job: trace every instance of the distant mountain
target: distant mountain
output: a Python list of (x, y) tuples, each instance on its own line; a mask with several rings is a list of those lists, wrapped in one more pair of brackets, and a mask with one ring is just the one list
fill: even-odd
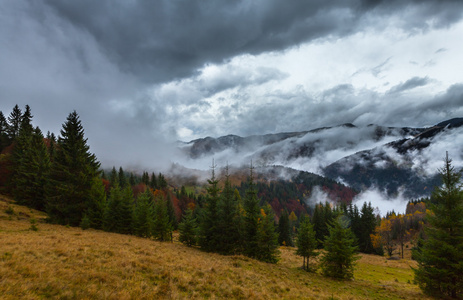
[(424, 128), (402, 127), (386, 127), (373, 124), (361, 127), (349, 123), (331, 127), (325, 127), (307, 131), (291, 132), (243, 137), (231, 135), (216, 138), (208, 137), (181, 144), (181, 150), (188, 159), (186, 164), (197, 161), (210, 161), (213, 157), (217, 163), (224, 165), (228, 163), (237, 165), (249, 164), (251, 160), (258, 166), (268, 166), (279, 165), (298, 170), (316, 173), (344, 183), (359, 191), (374, 187), (391, 195), (403, 192), (405, 196), (412, 197), (428, 196), (435, 185), (441, 184), (436, 170), (441, 166), (445, 151), (449, 151), (458, 164), (463, 161), (463, 118), (455, 118)]
[(423, 128), (420, 133), (413, 137), (397, 140), (375, 148), (359, 152), (341, 159), (325, 167), (323, 171), (327, 177), (339, 180), (358, 190), (363, 190), (374, 187), (386, 192), (391, 195), (403, 192), (406, 197), (412, 197), (429, 196), (435, 186), (441, 184), (441, 180), (437, 172), (437, 167), (441, 167), (445, 151), (455, 150), (460, 153), (460, 157), (454, 158), (461, 161), (463, 142), (463, 118), (457, 118), (442, 122), (429, 128)]

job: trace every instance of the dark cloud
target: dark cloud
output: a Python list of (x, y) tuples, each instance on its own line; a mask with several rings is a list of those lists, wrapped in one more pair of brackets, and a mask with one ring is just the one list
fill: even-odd
[(421, 78), (423, 77), (414, 77), (404, 82), (392, 87), (388, 92), (389, 94), (398, 93), (400, 93), (409, 90), (419, 87), (427, 85), (429, 82), (431, 80), (427, 77)]
[[(283, 50), (309, 40), (326, 37), (339, 37), (361, 30), (365, 27), (380, 27), (378, 20), (394, 13), (407, 14), (401, 18), (402, 26), (407, 31), (425, 30), (430, 27), (448, 26), (460, 19), (462, 15), (463, 2), (459, 1), (357, 1), (353, 0), (309, 1), (297, 1), (289, 3), (277, 0), (259, 1), (220, 1), (216, 0), (200, 1), (193, 0), (181, 1), (133, 1), (91, 0), (75, 1), (45, 0), (44, 2), (62, 20), (91, 35), (105, 53), (124, 71), (133, 73), (149, 82), (163, 82), (192, 75), (195, 70), (208, 62), (216, 63), (237, 55), (245, 53), (257, 54), (262, 52)], [(30, 11), (31, 16), (36, 14), (35, 9)]]
[[(385, 1), (329, 0), (288, 2), (276, 0), (245, 1), (193, 0), (136, 1), (88, 0), (76, 1), (40, 0), (0, 1), (0, 109), (7, 115), (16, 103), (23, 107), (31, 104), (35, 125), (57, 133), (69, 112), (75, 109), (80, 115), (92, 148), (105, 165), (135, 163), (149, 165), (159, 161), (168, 161), (173, 152), (166, 142), (178, 138), (179, 127), (200, 136), (230, 133), (245, 135), (285, 131), (303, 130), (349, 122), (411, 125), (425, 122), (438, 122), (461, 113), (463, 88), (457, 84), (441, 95), (418, 100), (399, 93), (386, 96), (373, 90), (355, 88), (342, 82), (316, 95), (303, 86), (293, 86), (283, 90), (272, 89), (272, 84), (294, 76), (264, 63), (247, 65), (233, 62), (238, 55), (247, 56), (264, 53), (280, 53), (310, 41), (321, 43), (366, 30), (381, 32), (388, 26), (404, 30), (406, 35), (451, 25), (461, 19), (463, 1)], [(363, 71), (380, 76), (391, 64), (386, 55)], [(425, 84), (426, 78), (415, 77), (394, 88), (403, 91)], [(327, 72), (322, 69), (312, 72)]]

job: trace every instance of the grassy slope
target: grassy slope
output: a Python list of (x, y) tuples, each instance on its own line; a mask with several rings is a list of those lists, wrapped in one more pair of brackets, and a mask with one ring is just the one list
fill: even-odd
[[(295, 255), (293, 248), (282, 248), (281, 261), (275, 265), (260, 262), (241, 256), (224, 256), (208, 253), (176, 243), (161, 243), (131, 236), (45, 224), (43, 214), (15, 204), (0, 195), (0, 299), (38, 299), (49, 298), (72, 299), (143, 299), (166, 298), (241, 298), (264, 299), (284, 298), (327, 299), (332, 296), (336, 299), (425, 299), (418, 287), (407, 282), (412, 281), (411, 262), (407, 260), (397, 261), (388, 261), (383, 257), (363, 255), (355, 273), (355, 280), (344, 282), (328, 279), (318, 274), (310, 274), (300, 269), (301, 259)], [(38, 220), (38, 231), (30, 230), (30, 218)], [(9, 216), (5, 211), (9, 205), (15, 213)]]

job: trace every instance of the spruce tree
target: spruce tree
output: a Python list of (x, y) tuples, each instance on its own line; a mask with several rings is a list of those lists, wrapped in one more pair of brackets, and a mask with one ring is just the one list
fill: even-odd
[(125, 234), (131, 233), (132, 226), (133, 206), (133, 196), (131, 188), (129, 186), (122, 190), (116, 183), (116, 186), (111, 188), (110, 193), (105, 210), (103, 216), (103, 230), (113, 232)]
[(272, 263), (277, 263), (279, 259), (279, 254), (280, 254), (278, 242), (278, 233), (277, 233), (274, 220), (275, 218), (273, 211), (269, 204), (261, 208), (260, 215), (258, 221), (258, 228), (256, 238), (257, 242), (257, 246), (255, 254), (256, 258), (262, 261)]
[(437, 297), (463, 298), (463, 193), (461, 181), (461, 173), (455, 170), (447, 153), (444, 163), (444, 167), (439, 170), (442, 177), (443, 185), (435, 188), (432, 197), (434, 203), (429, 207), (433, 214), (428, 214), (427, 219), (429, 226), (424, 228), (427, 238), (423, 241), (420, 251), (415, 251), (414, 256), (418, 262), (418, 268), (414, 270), (415, 274), (415, 280), (423, 291), (427, 294)]
[[(218, 185), (219, 181), (215, 176), (215, 166), (213, 161), (211, 176), (208, 180), (207, 195), (206, 202), (203, 206), (200, 212), (199, 225), (198, 245), (204, 250), (209, 251), (216, 251), (218, 243), (218, 237), (221, 233), (217, 231), (218, 211), (217, 206), (219, 199), (219, 195), (220, 191)], [(158, 177), (160, 182), (161, 175)]]
[(154, 173), (154, 171), (151, 175), (150, 182), (149, 184), (150, 188), (155, 189), (159, 188), (158, 187), (158, 185), (156, 177)]
[(298, 234), (297, 241), (297, 249), (296, 254), (303, 257), (303, 268), (308, 271), (311, 271), (310, 265), (309, 261), (311, 257), (316, 257), (319, 253), (315, 251), (317, 248), (318, 244), (315, 236), (315, 232), (309, 218), (305, 217), (301, 222)]
[(75, 111), (69, 115), (60, 132), (61, 136), (59, 137), (57, 150), (51, 168), (49, 180), (46, 187), (47, 197), (47, 211), (51, 221), (61, 224), (67, 224), (75, 226), (79, 225), (84, 213), (92, 185), (93, 180), (98, 174), (99, 163), (94, 154), (90, 153), (86, 138), (84, 136), (84, 130), (78, 115)]
[(257, 257), (258, 242), (257, 238), (258, 226), (258, 222), (260, 215), (260, 207), (255, 184), (254, 181), (253, 168), (252, 163), (250, 169), (250, 174), (248, 182), (248, 186), (243, 203), (244, 213), (243, 223), (244, 231), (244, 254), (250, 257)]
[(111, 188), (116, 186), (120, 187), (119, 178), (118, 173), (115, 167), (114, 165), (111, 171), (109, 180)]
[(119, 170), (118, 175), (119, 185), (121, 188), (125, 188), (128, 184), (128, 182), (122, 167), (120, 167)]
[(154, 218), (154, 211), (153, 202), (150, 196), (151, 193), (149, 189), (146, 189), (144, 193), (140, 194), (137, 200), (133, 210), (132, 227), (132, 232), (136, 235), (142, 237), (151, 237), (151, 229), (153, 224)]
[(117, 183), (115, 187), (111, 187), (108, 199), (105, 208), (103, 216), (102, 225), (102, 229), (106, 231), (112, 232), (116, 232), (117, 227), (116, 227), (118, 220), (118, 213), (120, 204), (122, 201), (122, 192)]
[(103, 221), (106, 204), (106, 197), (105, 188), (101, 179), (94, 176), (90, 192), (89, 198), (87, 199), (86, 210), (85, 214), (88, 220), (90, 228), (98, 229), (102, 229), (103, 225)]
[(10, 142), (14, 141), (19, 134), (19, 132), (21, 125), (22, 116), (22, 112), (18, 105), (15, 105), (12, 111), (8, 117), (7, 135)]
[(45, 210), (45, 186), (48, 179), (50, 167), (50, 162), (47, 149), (40, 129), (37, 127), (33, 132), (32, 136), (28, 138), (27, 147), (23, 149), (22, 156), (17, 160), (13, 193), (17, 202), (39, 210)]
[(179, 241), (184, 244), (188, 246), (192, 246), (196, 244), (197, 222), (196, 218), (194, 216), (194, 211), (189, 208), (186, 212), (181, 223), (179, 225)]
[(161, 241), (172, 241), (172, 226), (169, 220), (169, 216), (167, 210), (167, 206), (165, 197), (159, 197), (155, 199), (154, 210), (154, 219), (152, 227), (152, 235), (156, 240)]
[(353, 277), (355, 262), (359, 257), (356, 254), (358, 249), (355, 245), (355, 238), (342, 215), (337, 217), (329, 228), (329, 233), (324, 242), (324, 254), (321, 260), (321, 265), (323, 273), (326, 276), (341, 279), (349, 279)]
[(360, 226), (359, 234), (360, 233), (358, 237), (359, 251), (366, 253), (374, 253), (376, 252), (372, 244), (370, 236), (374, 233), (376, 225), (376, 217), (374, 214), (374, 210), (369, 201), (368, 206), (365, 201), (361, 209)]
[(316, 235), (317, 244), (317, 248), (322, 248), (323, 244), (325, 228), (327, 226), (325, 221), (324, 214), (324, 208), (322, 204), (323, 203), (320, 203), (315, 205), (313, 214), (312, 218), (312, 222), (314, 226), (314, 230)]
[(23, 203), (21, 198), (16, 195), (18, 191), (18, 182), (21, 178), (22, 174), (20, 174), (21, 164), (29, 164), (30, 156), (26, 157), (26, 152), (31, 148), (33, 131), (32, 122), (32, 116), (30, 108), (27, 104), (24, 114), (22, 114), (20, 122), (19, 130), (15, 138), (15, 144), (14, 149), (12, 154), (13, 162), (14, 169), (12, 175), (12, 185), (13, 195), (15, 195), (15, 200), (22, 204), (26, 204), (28, 203)]
[(231, 185), (227, 166), (225, 170), (225, 177), (224, 186), (220, 196), (219, 201), (217, 206), (218, 212), (216, 223), (218, 235), (217, 236), (217, 252), (224, 254), (231, 254), (239, 252), (240, 238), (240, 230), (239, 226), (240, 222), (240, 216), (238, 208), (238, 202), (234, 194), (234, 190)]

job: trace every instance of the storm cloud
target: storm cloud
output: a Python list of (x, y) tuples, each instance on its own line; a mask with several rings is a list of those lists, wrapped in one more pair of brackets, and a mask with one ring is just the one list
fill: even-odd
[(462, 70), (454, 67), (462, 64), (463, 5), (462, 1), (362, 1), (358, 0), (308, 1), (137, 1), (109, 1), (8, 0), (0, 2), (0, 110), (7, 115), (15, 104), (31, 106), (34, 124), (57, 134), (68, 113), (75, 109), (81, 117), (92, 150), (106, 166), (123, 165), (139, 168), (154, 168), (176, 161), (172, 142), (207, 136), (218, 136), (232, 133), (244, 136), (285, 131), (299, 131), (351, 122), (357, 125), (376, 124), (391, 126), (424, 126), (463, 115), (462, 106), (463, 101)]

